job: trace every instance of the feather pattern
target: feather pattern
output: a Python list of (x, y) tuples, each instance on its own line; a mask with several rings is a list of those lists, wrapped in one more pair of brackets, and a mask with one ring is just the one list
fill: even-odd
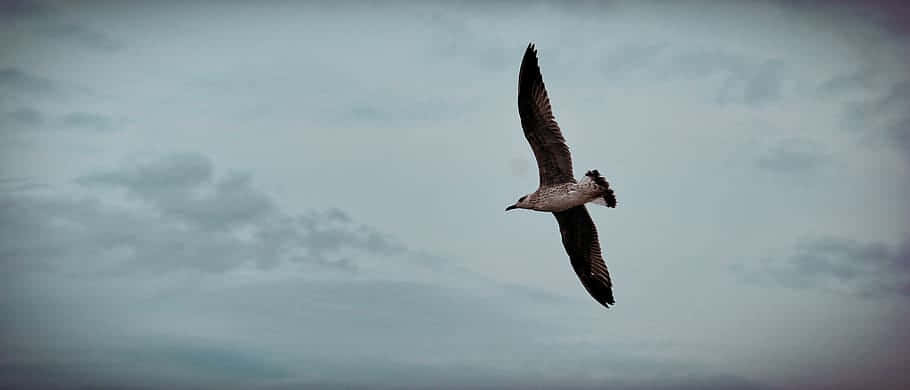
[(612, 290), (612, 283), (605, 263), (602, 254), (595, 225), (584, 205), (582, 205), (560, 212), (553, 213), (558, 222), (564, 247), (569, 256), (571, 265), (585, 288), (596, 301), (607, 307), (615, 303)]
[(518, 98), (519, 113), (524, 134), (532, 149), (538, 165), (540, 182), (541, 187), (549, 185), (565, 183), (574, 183), (571, 155), (568, 147), (552, 112), (548, 96), (539, 67), (536, 49), (533, 44), (529, 44), (524, 55), (519, 73)]

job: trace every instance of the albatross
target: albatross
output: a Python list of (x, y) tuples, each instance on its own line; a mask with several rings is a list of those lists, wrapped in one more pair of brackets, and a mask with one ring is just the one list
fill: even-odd
[(530, 43), (524, 54), (519, 73), (518, 90), (518, 109), (524, 135), (530, 145), (537, 162), (539, 174), (539, 186), (535, 192), (520, 197), (516, 203), (507, 207), (506, 211), (517, 209), (526, 209), (553, 213), (559, 226), (563, 244), (575, 272), (588, 293), (598, 302), (607, 308), (615, 303), (612, 291), (612, 283), (601, 250), (595, 225), (585, 206), (588, 202), (615, 209), (616, 201), (614, 193), (606, 179), (596, 170), (589, 170), (579, 182), (574, 177), (570, 151), (553, 115), (538, 63), (537, 53), (534, 44)]

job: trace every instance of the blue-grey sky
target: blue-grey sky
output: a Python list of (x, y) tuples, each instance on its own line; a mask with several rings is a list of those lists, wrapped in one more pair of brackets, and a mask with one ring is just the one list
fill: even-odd
[[(307, 2), (34, 2), (0, 2), (0, 367), (0, 388), (342, 388), (881, 389), (910, 387), (907, 326), (910, 315), (910, 37), (907, 6), (896, 3), (758, 2), (411, 3)], [(517, 74), (522, 52), (535, 41), (554, 110), (580, 171), (596, 168), (610, 180), (620, 204), (615, 210), (590, 206), (613, 278), (617, 305), (606, 311), (586, 294), (569, 265), (552, 215), (502, 209), (537, 186), (536, 164), (520, 129), (516, 103)]]

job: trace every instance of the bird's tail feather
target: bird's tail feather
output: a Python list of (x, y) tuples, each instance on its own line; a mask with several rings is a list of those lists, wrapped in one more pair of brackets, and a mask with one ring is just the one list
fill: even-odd
[(612, 208), (615, 208), (617, 203), (614, 192), (604, 177), (596, 170), (589, 170), (585, 175), (593, 180), (603, 191), (603, 195), (591, 201), (593, 203)]

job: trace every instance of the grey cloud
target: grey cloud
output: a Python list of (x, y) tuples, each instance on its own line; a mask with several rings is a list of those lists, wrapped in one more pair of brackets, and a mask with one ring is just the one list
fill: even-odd
[[(218, 175), (212, 162), (201, 154), (178, 154), (112, 171), (84, 176), (76, 181), (91, 195), (80, 199), (55, 192), (0, 193), (0, 266), (5, 270), (0, 305), (3, 311), (1, 347), (16, 351), (17, 361), (0, 361), (0, 371), (10, 375), (5, 383), (32, 388), (65, 388), (71, 385), (119, 387), (143, 382), (154, 388), (269, 388), (272, 383), (350, 386), (436, 388), (442, 382), (455, 389), (488, 386), (522, 388), (529, 384), (549, 383), (582, 389), (603, 386), (598, 380), (583, 378), (604, 364), (622, 368), (630, 389), (650, 388), (635, 378), (654, 378), (653, 370), (701, 378), (701, 371), (682, 362), (627, 356), (612, 347), (607, 355), (598, 347), (555, 344), (542, 335), (570, 334), (594, 320), (595, 312), (577, 311), (577, 322), (552, 319), (553, 304), (563, 308), (577, 302), (589, 303), (583, 295), (572, 301), (522, 286), (504, 285), (449, 268), (422, 273), (406, 260), (384, 263), (382, 269), (396, 280), (371, 280), (352, 272), (366, 256), (412, 254), (378, 230), (354, 223), (354, 219), (340, 208), (294, 214), (282, 210), (241, 174)], [(282, 273), (282, 280), (246, 281), (238, 285), (233, 273), (219, 272), (254, 263), (263, 273), (283, 262), (293, 266), (297, 261), (324, 270), (339, 270), (335, 280), (321, 280), (306, 272)], [(647, 383), (666, 387), (748, 383), (708, 376), (704, 381), (669, 376)], [(532, 356), (565, 348), (579, 348), (571, 359), (541, 361)], [(126, 206), (109, 200), (107, 190), (122, 191), (142, 207)], [(559, 375), (525, 374), (549, 369), (555, 364), (561, 368)], [(224, 209), (226, 204), (244, 211), (237, 215)], [(244, 234), (224, 225), (247, 228)], [(26, 179), (9, 178), (12, 184)]]
[(33, 179), (28, 177), (7, 177), (5, 178), (0, 178), (0, 193), (5, 192), (27, 191), (41, 188), (45, 188), (48, 186), (37, 182)]
[[(359, 97), (357, 101), (343, 103), (350, 107), (336, 115), (336, 120), (343, 123), (349, 122), (370, 123), (386, 122), (399, 125), (417, 122), (437, 122), (453, 118), (475, 103), (463, 101), (455, 101), (434, 97), (412, 97), (402, 101), (381, 95), (389, 95), (384, 91), (373, 96)], [(376, 101), (384, 101), (378, 105)]]
[[(540, 374), (525, 374), (509, 378), (489, 372), (493, 370), (470, 367), (459, 367), (461, 371), (469, 372), (473, 380), (458, 377), (448, 369), (431, 369), (417, 365), (400, 365), (393, 368), (400, 378), (409, 378), (405, 384), (401, 385), (332, 382), (326, 383), (311, 382), (289, 383), (261, 387), (261, 389), (277, 390), (292, 389), (344, 389), (348, 390), (369, 389), (395, 389), (406, 388), (415, 390), (426, 389), (510, 390), (529, 389), (594, 390), (602, 389), (631, 390), (758, 390), (774, 388), (741, 377), (718, 375), (698, 375), (688, 374), (683, 377), (677, 377), (655, 374), (647, 380), (634, 381), (612, 380), (581, 384), (574, 377), (555, 380)], [(383, 366), (390, 368), (390, 364), (383, 362), (374, 362), (371, 367)]]
[(61, 359), (32, 359), (22, 362), (0, 362), (0, 388), (59, 389), (152, 389), (164, 387), (174, 388), (176, 382), (188, 388), (223, 388), (233, 381), (233, 386), (267, 378), (280, 379), (288, 375), (288, 370), (271, 362), (267, 358), (231, 347), (191, 340), (171, 340), (165, 337), (159, 337), (154, 344), (144, 343), (128, 345), (83, 347), (76, 350), (64, 348), (68, 352), (81, 354), (78, 363)]
[(614, 74), (621, 74), (625, 72), (644, 69), (652, 65), (659, 55), (667, 49), (667, 44), (656, 43), (647, 45), (631, 44), (627, 44), (619, 47), (611, 51), (607, 56), (604, 66), (604, 71), (610, 76)]
[(35, 1), (23, 0), (6, 0), (1, 2), (0, 3), (0, 17), (8, 18), (14, 20), (22, 18), (41, 16), (46, 15), (49, 9), (44, 5)]
[(268, 197), (251, 186), (251, 179), (249, 175), (233, 173), (215, 180), (213, 176), (213, 169), (209, 161), (200, 155), (175, 155), (170, 158), (139, 167), (132, 170), (86, 176), (76, 180), (83, 185), (107, 185), (112, 187), (125, 189), (131, 196), (154, 207), (164, 215), (207, 230), (224, 230), (242, 226), (247, 223), (254, 223), (276, 215), (277, 211), (275, 206)]
[[(486, 32), (465, 21), (471, 17), (460, 12), (439, 12), (431, 11), (423, 21), (429, 40), (427, 50), (437, 58), (445, 60), (457, 59), (466, 61), (484, 71), (501, 71), (508, 68), (515, 53), (486, 36)], [(493, 13), (502, 12), (495, 5), (486, 9), (487, 12)]]
[(76, 181), (84, 185), (103, 184), (125, 188), (134, 194), (143, 198), (154, 197), (159, 190), (164, 193), (181, 192), (206, 183), (210, 183), (214, 175), (214, 168), (210, 160), (201, 154), (194, 153), (172, 154), (165, 158), (115, 171), (83, 176)]
[(33, 75), (16, 67), (5, 67), (0, 70), (0, 91), (7, 92), (13, 94), (44, 95), (59, 92), (62, 88), (55, 82), (45, 78)]
[(783, 62), (776, 60), (769, 60), (757, 65), (745, 65), (740, 68), (728, 68), (729, 73), (718, 96), (718, 101), (722, 103), (740, 103), (754, 105), (776, 100), (781, 96)]
[[(660, 73), (660, 77), (678, 77), (692, 79), (702, 79), (710, 77), (720, 77), (723, 81), (716, 91), (715, 100), (721, 104), (736, 104), (759, 105), (778, 100), (782, 96), (786, 66), (783, 60), (754, 58), (719, 50), (676, 50), (674, 54), (656, 56), (664, 51), (663, 46), (657, 45), (648, 49), (644, 47), (640, 66), (654, 61), (654, 69)], [(659, 61), (647, 59), (665, 57)]]
[(61, 117), (61, 122), (64, 126), (72, 128), (102, 131), (114, 129), (114, 122), (109, 117), (95, 113), (77, 112), (72, 112)]
[(887, 92), (876, 99), (847, 103), (845, 110), (845, 126), (852, 130), (856, 130), (880, 139), (883, 143), (894, 147), (910, 161), (910, 80), (905, 80), (892, 85)]
[(892, 119), (886, 130), (887, 135), (909, 160), (910, 158), (910, 80), (906, 80), (894, 86), (889, 94), (878, 103), (884, 109), (889, 109), (898, 114), (896, 118)]
[(780, 96), (781, 81), (780, 76), (782, 65), (780, 61), (770, 60), (760, 63), (753, 63), (742, 57), (722, 52), (693, 52), (680, 55), (675, 62), (684, 71), (695, 77), (704, 77), (719, 73), (725, 75), (725, 80), (717, 96), (718, 102), (725, 103), (735, 103), (756, 104), (776, 99)]
[(161, 369), (182, 371), (185, 375), (202, 376), (216, 376), (226, 379), (235, 379), (248, 380), (252, 378), (281, 378), (290, 374), (287, 369), (270, 362), (264, 357), (238, 349), (216, 344), (212, 345), (204, 343), (190, 343), (185, 342), (169, 342), (146, 346), (118, 352), (129, 360), (145, 365), (153, 365)]
[(756, 104), (777, 99), (780, 97), (782, 85), (782, 77), (781, 73), (784, 68), (783, 62), (779, 60), (769, 60), (758, 66), (751, 75), (746, 78), (743, 96), (743, 100), (749, 104)]
[(351, 222), (351, 218), (347, 214), (341, 210), (336, 208), (332, 208), (328, 210), (326, 215), (330, 220), (342, 222)]
[(40, 112), (32, 108), (27, 107), (23, 107), (0, 114), (0, 126), (6, 131), (18, 131), (28, 129), (32, 129), (44, 123), (44, 115)]
[(24, 269), (42, 270), (82, 261), (86, 258), (107, 258), (110, 262), (108, 270), (125, 270), (131, 266), (162, 271), (186, 268), (219, 273), (245, 263), (267, 268), (286, 262), (298, 262), (347, 269), (355, 268), (348, 252), (377, 255), (401, 254), (405, 248), (374, 228), (354, 224), (344, 212), (334, 209), (295, 216), (281, 211), (268, 196), (255, 188), (249, 175), (232, 173), (216, 179), (211, 161), (199, 154), (179, 154), (129, 168), (82, 177), (76, 181), (90, 191), (106, 188), (123, 190), (143, 207), (130, 209), (113, 206), (97, 197), (78, 199), (59, 196), (35, 195), (20, 192), (3, 194), (0, 202), (5, 206), (0, 217), (3, 222), (2, 257), (5, 263)]
[(892, 110), (896, 111), (905, 110), (910, 104), (910, 80), (905, 80), (893, 85), (890, 89), (887, 94), (875, 102), (875, 110), (885, 111)]
[(851, 21), (856, 20), (864, 21), (899, 39), (910, 37), (910, 29), (908, 29), (907, 20), (910, 20), (910, 7), (904, 0), (872, 0), (857, 2), (839, 2), (833, 3), (825, 1), (811, 0), (788, 0), (784, 1), (774, 0), (773, 3), (786, 8), (798, 9), (820, 15), (832, 16)]
[(663, 378), (656, 378), (644, 383), (621, 386), (620, 389), (656, 389), (693, 390), (699, 389), (708, 390), (751, 390), (770, 389), (770, 387), (754, 381), (739, 377), (727, 375), (707, 375), (703, 376), (693, 376), (671, 380)]
[(21, 132), (32, 131), (58, 131), (73, 130), (96, 131), (100, 132), (113, 130), (121, 121), (116, 121), (107, 116), (95, 113), (81, 112), (72, 112), (62, 115), (49, 115), (31, 107), (20, 107), (20, 108), (0, 114), (0, 128), (6, 131), (17, 131)]
[(780, 140), (773, 145), (756, 161), (757, 167), (767, 170), (780, 173), (810, 173), (816, 170), (827, 160), (827, 156), (822, 152), (820, 145), (808, 139), (799, 139), (792, 138)]
[(880, 242), (859, 242), (854, 240), (828, 237), (799, 242), (794, 249), (794, 253), (783, 258), (767, 259), (752, 267), (739, 266), (738, 270), (744, 278), (754, 282), (775, 284), (793, 288), (807, 288), (828, 289), (865, 297), (902, 296), (910, 296), (910, 238), (897, 245), (891, 245)]
[(727, 52), (715, 50), (692, 50), (676, 53), (670, 60), (670, 61), (677, 73), (685, 77), (696, 78), (700, 78), (720, 73), (730, 74), (734, 73), (738, 74), (744, 72), (749, 66), (745, 58)]
[(907, 2), (900, 0), (872, 0), (853, 4), (847, 3), (851, 6), (850, 11), (854, 13), (858, 11), (860, 15), (859, 18), (873, 20), (887, 31), (898, 37), (906, 39), (910, 36), (910, 30), (907, 23), (910, 18), (910, 6)]
[(905, 117), (897, 120), (887, 128), (887, 134), (897, 148), (902, 151), (910, 158), (910, 114)]
[(821, 96), (839, 96), (857, 90), (870, 87), (871, 77), (870, 71), (859, 71), (837, 75), (819, 84), (815, 91)]
[[(97, 385), (144, 383), (156, 386), (177, 382), (168, 388), (299, 388), (303, 385), (384, 388), (525, 388), (535, 386), (585, 389), (601, 388), (607, 382), (619, 389), (674, 388), (761, 388), (742, 378), (717, 376), (681, 361), (641, 356), (630, 346), (612, 345), (607, 348), (579, 343), (554, 342), (551, 337), (573, 331), (574, 323), (563, 318), (555, 321), (543, 314), (564, 302), (542, 302), (531, 296), (490, 283), (474, 288), (432, 280), (412, 281), (382, 281), (360, 280), (323, 281), (299, 277), (284, 280), (232, 285), (223, 282), (217, 289), (184, 289), (173, 296), (135, 297), (130, 288), (104, 299), (105, 304), (83, 302), (86, 286), (109, 283), (105, 280), (71, 280), (74, 295), (29, 298), (25, 315), (34, 323), (49, 315), (68, 317), (66, 324), (52, 323), (43, 328), (22, 327), (13, 330), (17, 336), (32, 336), (44, 331), (42, 340), (53, 340), (50, 351), (32, 343), (15, 349), (29, 364), (0, 364), (0, 370), (44, 373), (36, 378), (18, 377), (22, 384), (42, 383), (50, 376), (62, 382)], [(589, 374), (615, 371), (610, 380), (590, 378)], [(550, 359), (542, 356), (561, 353), (572, 351), (565, 359)], [(151, 333), (136, 324), (159, 324)], [(594, 320), (589, 318), (574, 312), (573, 320)], [(108, 304), (117, 308), (108, 314), (102, 309)]]
[(21, 0), (7, 0), (0, 3), (0, 20), (7, 19), (20, 30), (25, 30), (37, 37), (41, 37), (53, 42), (62, 43), (66, 45), (73, 45), (93, 50), (108, 51), (120, 50), (124, 46), (109, 35), (82, 24), (73, 22), (68, 16), (57, 7), (46, 2), (41, 2)]
[(40, 124), (43, 120), (43, 115), (36, 110), (29, 108), (22, 108), (9, 112), (3, 115), (11, 121), (17, 124), (28, 125), (35, 125)]
[(65, 43), (69, 43), (90, 49), (105, 51), (115, 51), (123, 48), (124, 45), (106, 34), (83, 25), (66, 22), (62, 22), (36, 28), (36, 32), (50, 39)]

